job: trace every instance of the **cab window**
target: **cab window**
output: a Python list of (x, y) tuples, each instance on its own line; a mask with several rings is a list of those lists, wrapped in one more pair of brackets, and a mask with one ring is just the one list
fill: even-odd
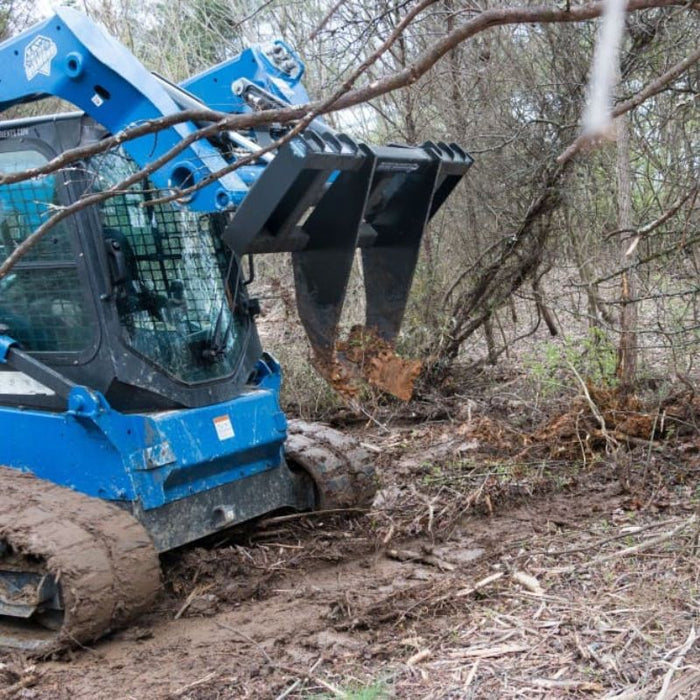
[[(0, 282), (0, 325), (7, 327), (5, 333), (18, 341), (25, 350), (39, 352), (77, 352), (91, 345), (93, 332), (78, 273), (72, 233), (64, 222), (59, 222), (30, 250)], [(59, 204), (58, 194), (59, 176), (52, 174), (12, 184), (0, 185), (0, 260), (4, 260), (43, 223), (48, 219)], [(0, 173), (17, 172), (41, 165), (47, 161), (44, 155), (34, 150), (0, 151)]]

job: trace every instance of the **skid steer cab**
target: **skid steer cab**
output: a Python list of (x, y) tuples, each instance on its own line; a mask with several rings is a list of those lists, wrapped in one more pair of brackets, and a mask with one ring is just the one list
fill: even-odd
[[(258, 153), (292, 128), (280, 125), (219, 133), (205, 140), (194, 136), (206, 122), (184, 121), (104, 149), (105, 138), (152, 120), (194, 109), (246, 114), (309, 100), (300, 81), (305, 69), (297, 54), (282, 41), (256, 47), (177, 86), (150, 72), (124, 47), (77, 11), (61, 7), (53, 16), (0, 46), (0, 109), (52, 96), (74, 104), (78, 112), (0, 122), (0, 262), (25, 247), (25, 253), (0, 280), (0, 612), (0, 645), (44, 653), (97, 638), (149, 608), (159, 587), (158, 554), (251, 519), (279, 510), (368, 509), (377, 487), (372, 457), (356, 440), (325, 427), (287, 419), (279, 407), (280, 367), (262, 348), (254, 325), (259, 304), (247, 294), (242, 256), (291, 251), (299, 314), (317, 358), (333, 361), (338, 322), (356, 249), (361, 247), (367, 300), (367, 326), (389, 343), (396, 337), (405, 308), (423, 231), (473, 161), (460, 147), (439, 142), (413, 146), (369, 146), (332, 131), (320, 120), (268, 153)], [(68, 216), (47, 228), (53, 214), (78, 203)], [(248, 164), (231, 170), (243, 156)]]

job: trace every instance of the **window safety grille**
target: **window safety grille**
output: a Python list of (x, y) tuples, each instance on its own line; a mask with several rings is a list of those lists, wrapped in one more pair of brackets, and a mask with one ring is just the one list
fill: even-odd
[[(237, 314), (236, 282), (226, 285), (223, 280), (237, 276), (237, 266), (228, 262), (211, 230), (213, 218), (195, 215), (173, 204), (148, 204), (157, 194), (142, 183), (102, 202), (103, 234), (108, 251), (118, 251), (122, 276), (114, 285), (117, 309), (126, 342), (135, 350), (176, 377), (187, 382), (205, 381), (232, 374), (238, 359), (243, 327)], [(94, 190), (103, 190), (118, 183), (135, 171), (135, 165), (121, 152), (112, 152), (93, 158), (88, 167)]]
[[(0, 324), (8, 326), (8, 334), (20, 343), (27, 351), (46, 352), (72, 352), (82, 350), (91, 343), (93, 331), (76, 267), (73, 234), (64, 223), (60, 222), (32, 248), (0, 282)], [(50, 175), (0, 187), (0, 259), (4, 260), (43, 223), (49, 218), (58, 200), (57, 192), (58, 176)], [(0, 172), (15, 172), (38, 166), (47, 160), (37, 151), (23, 150), (0, 153)]]

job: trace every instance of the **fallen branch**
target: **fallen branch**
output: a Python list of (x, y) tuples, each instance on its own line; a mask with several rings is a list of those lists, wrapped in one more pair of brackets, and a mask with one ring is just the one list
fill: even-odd
[(466, 648), (460, 655), (460, 657), (467, 658), (493, 658), (515, 653), (521, 653), (530, 650), (530, 646), (521, 644), (504, 644), (486, 648)]
[(617, 534), (588, 544), (557, 550), (541, 552), (547, 556), (560, 556), (583, 552), (592, 549), (600, 548), (605, 544), (634, 535), (639, 534), (650, 529), (656, 529), (669, 525), (673, 525), (679, 522), (676, 518), (664, 521), (648, 523), (642, 526), (634, 526), (634, 528), (627, 527)]
[(569, 361), (569, 368), (576, 378), (581, 386), (582, 391), (592, 413), (599, 425), (607, 447), (612, 448), (620, 447), (618, 441), (608, 433), (606, 422), (596, 403), (594, 402), (584, 381), (574, 365)]
[(12, 685), (0, 690), (0, 698), (11, 698), (24, 689), (32, 687), (37, 683), (39, 676), (33, 672), (29, 674), (25, 675), (13, 684)]
[(496, 581), (500, 579), (505, 575), (504, 572), (498, 572), (482, 579), (475, 584), (470, 588), (461, 589), (455, 593), (452, 597), (459, 598), (469, 596)]
[(404, 550), (390, 549), (386, 551), (387, 557), (403, 562), (415, 562), (427, 564), (435, 567), (443, 571), (455, 571), (455, 566), (443, 560), (432, 554), (427, 554), (411, 550)]
[(223, 623), (217, 621), (216, 625), (221, 628), (229, 631), (235, 634), (256, 647), (264, 657), (269, 664), (274, 667), (279, 667), (263, 647), (255, 640), (243, 632), (237, 629)]
[(323, 662), (323, 656), (320, 656), (304, 676), (295, 680), (287, 689), (277, 696), (276, 700), (282, 700), (298, 689), (301, 690), (317, 668)]
[(692, 689), (700, 687), (700, 671), (691, 671), (691, 672), (680, 678), (669, 687), (667, 696), (669, 699), (678, 697), (680, 694)]
[(697, 518), (694, 515), (671, 530), (659, 536), (633, 546), (607, 554), (601, 555), (581, 564), (575, 564), (565, 567), (550, 570), (551, 573), (561, 574), (588, 569), (612, 560), (636, 554), (656, 546), (674, 538), (680, 532), (696, 522)]
[(538, 580), (533, 576), (521, 571), (513, 571), (511, 574), (511, 578), (526, 588), (534, 594), (538, 596), (544, 595), (544, 590)]
[(207, 590), (211, 589), (214, 584), (207, 584), (209, 585), (199, 586), (195, 587), (189, 594), (181, 607), (175, 615), (174, 618), (176, 620), (180, 619), (196, 598)]
[(592, 692), (600, 693), (606, 690), (601, 684), (589, 681), (562, 680), (536, 679), (531, 682), (536, 687), (553, 690), (558, 690)]
[(406, 662), (406, 666), (412, 667), (423, 661), (427, 659), (431, 656), (432, 652), (430, 649), (424, 649), (412, 655)]
[(665, 674), (661, 690), (657, 696), (657, 700), (664, 700), (673, 696), (669, 692), (669, 688), (674, 675), (682, 663), (685, 657), (694, 644), (697, 638), (697, 634), (694, 625), (693, 625), (685, 642), (682, 646), (667, 673)]

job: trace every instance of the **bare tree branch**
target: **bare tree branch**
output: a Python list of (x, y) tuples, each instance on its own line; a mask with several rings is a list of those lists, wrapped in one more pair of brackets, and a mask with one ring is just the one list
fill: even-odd
[(309, 36), (310, 41), (311, 40), (315, 39), (318, 35), (325, 27), (333, 16), (337, 11), (347, 0), (337, 0), (337, 1), (326, 14), (319, 23)]
[[(700, 60), (700, 47), (695, 52), (676, 64), (660, 76), (652, 81), (643, 89), (638, 92), (631, 98), (619, 104), (613, 109), (612, 116), (617, 117), (634, 109), (648, 99), (661, 92), (666, 85), (680, 76), (691, 66)], [(574, 156), (580, 150), (591, 143), (591, 138), (583, 133), (558, 157), (557, 162), (562, 163)]]

